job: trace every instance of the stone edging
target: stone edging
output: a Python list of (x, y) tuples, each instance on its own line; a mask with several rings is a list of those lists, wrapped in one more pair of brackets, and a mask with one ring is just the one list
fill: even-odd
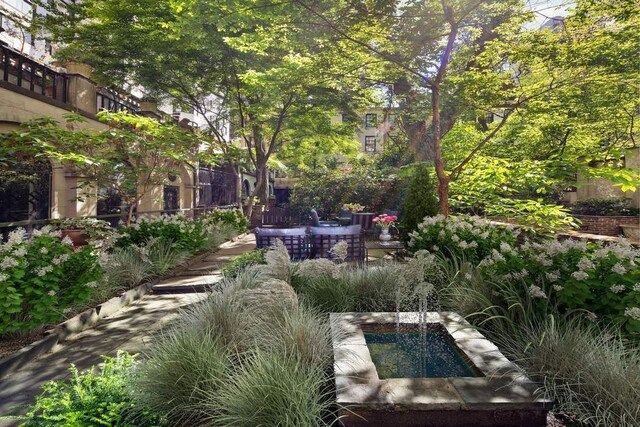
[[(207, 251), (192, 258), (173, 269), (169, 275), (165, 275), (131, 289), (118, 296), (112, 298), (94, 308), (88, 309), (58, 325), (54, 328), (45, 332), (45, 337), (24, 347), (0, 360), (0, 379), (24, 366), (41, 355), (51, 351), (56, 345), (72, 338), (83, 331), (92, 328), (104, 318), (131, 304), (149, 292), (155, 284), (185, 270), (190, 265), (196, 263), (209, 256), (211, 252)], [(245, 232), (227, 241), (234, 242), (246, 237), (249, 233)]]

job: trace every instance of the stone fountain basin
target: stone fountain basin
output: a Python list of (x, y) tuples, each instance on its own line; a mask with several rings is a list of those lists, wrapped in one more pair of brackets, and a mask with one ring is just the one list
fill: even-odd
[(495, 345), (488, 340), (458, 314), (451, 312), (426, 312), (426, 322), (441, 324), (451, 336), (456, 346), (481, 374), (476, 377), (428, 378), (398, 378), (380, 379), (369, 352), (361, 325), (378, 325), (384, 327), (396, 327), (399, 315), (401, 324), (419, 324), (419, 313), (415, 312), (398, 313), (331, 313), (330, 320), (332, 333), (337, 403), (345, 426), (433, 426), (452, 427), (473, 426), (514, 427), (545, 426), (547, 414), (553, 403), (536, 395), (537, 386), (513, 363), (506, 358)]

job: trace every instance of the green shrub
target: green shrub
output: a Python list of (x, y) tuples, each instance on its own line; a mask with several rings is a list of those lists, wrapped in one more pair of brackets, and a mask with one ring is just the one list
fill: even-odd
[(68, 381), (51, 381), (42, 385), (42, 393), (36, 397), (36, 401), (28, 410), (23, 426), (30, 427), (86, 426), (159, 427), (168, 425), (165, 419), (152, 411), (142, 401), (141, 405), (136, 404), (132, 396), (131, 384), (136, 377), (134, 357), (120, 351), (115, 358), (104, 357), (104, 366), (97, 373), (94, 369), (80, 373), (73, 365), (70, 369), (71, 377)]
[(418, 225), (423, 221), (425, 217), (430, 217), (438, 214), (438, 199), (436, 193), (436, 186), (433, 179), (433, 173), (430, 167), (424, 164), (421, 164), (416, 167), (405, 197), (402, 206), (400, 227), (401, 227), (403, 239), (408, 240), (408, 234), (412, 231), (417, 229)]
[(216, 224), (227, 224), (233, 226), (238, 233), (243, 233), (248, 230), (249, 222), (248, 220), (241, 211), (236, 209), (228, 210), (217, 209), (206, 213), (200, 219), (205, 225)]
[(222, 267), (222, 272), (225, 277), (233, 278), (251, 266), (265, 263), (265, 249), (257, 249), (252, 251), (244, 253), (234, 258)]
[(583, 215), (608, 216), (640, 216), (640, 209), (630, 207), (628, 199), (599, 199), (591, 199), (579, 201), (574, 204), (571, 209), (574, 214)]
[(48, 226), (40, 230), (35, 230), (29, 239), (25, 239), (25, 231), (21, 228), (10, 233), (8, 241), (0, 246), (0, 334), (11, 332), (30, 330), (45, 323), (52, 323), (60, 320), (69, 306), (80, 303), (89, 298), (104, 272), (98, 263), (98, 258), (88, 246), (74, 252), (70, 239), (66, 238), (61, 241), (59, 232), (52, 231)]
[(215, 420), (221, 425), (227, 425), (251, 427), (256, 426), (313, 427), (327, 424), (322, 420), (329, 407), (329, 402), (321, 391), (325, 378), (322, 370), (317, 367), (311, 367), (295, 358), (288, 358), (278, 354), (267, 352), (257, 352), (243, 360), (239, 370), (220, 390), (213, 409), (220, 409), (220, 414)]
[(139, 217), (135, 219), (129, 227), (121, 226), (119, 230), (120, 235), (114, 243), (114, 247), (127, 247), (133, 245), (140, 245), (153, 238), (171, 242), (179, 249), (191, 252), (196, 252), (204, 247), (206, 241), (207, 235), (206, 227), (202, 221), (195, 221), (186, 217), (181, 214), (176, 215), (155, 217)]
[(406, 179), (394, 171), (385, 171), (359, 167), (347, 172), (337, 170), (309, 175), (300, 180), (293, 188), (290, 200), (290, 205), (292, 212), (305, 216), (309, 215), (311, 209), (316, 209), (322, 217), (330, 217), (338, 214), (345, 203), (354, 203), (366, 206), (367, 211), (381, 213), (386, 209), (398, 210), (401, 203), (403, 191), (406, 185)]

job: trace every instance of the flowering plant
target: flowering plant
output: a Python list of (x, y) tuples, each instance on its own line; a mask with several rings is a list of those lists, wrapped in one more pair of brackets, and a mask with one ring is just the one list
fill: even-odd
[(97, 257), (88, 246), (76, 251), (72, 250), (72, 241), (67, 237), (61, 240), (59, 231), (54, 231), (48, 226), (39, 230), (35, 230), (28, 239), (24, 229), (18, 229), (10, 233), (7, 242), (0, 245), (0, 334), (11, 332), (30, 330), (42, 324), (55, 322), (61, 318), (66, 308), (73, 304), (80, 303), (90, 296), (104, 272), (98, 263)]
[[(640, 251), (632, 247), (624, 240), (607, 246), (570, 239), (563, 240), (549, 239), (534, 241), (525, 238), (518, 243), (519, 231), (512, 226), (502, 226), (477, 217), (437, 217), (426, 218), (410, 235), (409, 247), (415, 251), (422, 249), (448, 256), (459, 256), (479, 267), (481, 272), (514, 289), (524, 298), (528, 298), (532, 302), (531, 309), (544, 312), (550, 303), (563, 312), (578, 311), (588, 313), (589, 318), (615, 323), (631, 334), (640, 334)], [(500, 295), (495, 296), (504, 306), (510, 306), (512, 302), (500, 299)]]
[(249, 225), (249, 221), (239, 209), (216, 209), (206, 213), (201, 217), (199, 218), (206, 226), (224, 224), (232, 225), (240, 234), (246, 231)]
[(139, 245), (153, 238), (170, 241), (179, 249), (195, 252), (203, 247), (205, 242), (207, 233), (203, 221), (197, 221), (186, 217), (182, 214), (175, 215), (163, 215), (159, 217), (148, 217), (142, 216), (135, 219), (131, 222), (130, 227), (121, 226), (119, 230), (120, 234), (115, 242), (115, 247), (127, 247), (133, 245)]
[(534, 243), (528, 241), (516, 248), (502, 248), (480, 262), (481, 268), (492, 274), (500, 280), (520, 283), (524, 285), (523, 292), (527, 292), (537, 306), (542, 310), (550, 302), (555, 303), (562, 311), (583, 310), (587, 312), (589, 319), (615, 323), (622, 326), (629, 333), (640, 334), (640, 255), (640, 251), (632, 247), (624, 240), (607, 246), (568, 239), (566, 240), (552, 240)]
[(384, 229), (387, 229), (394, 225), (394, 222), (398, 220), (397, 216), (393, 215), (382, 214), (374, 218), (373, 217), (373, 222), (379, 225)]
[(473, 216), (450, 216), (446, 218), (441, 215), (431, 217), (425, 217), (416, 230), (410, 232), (408, 246), (411, 251), (427, 250), (431, 252), (440, 252), (446, 256), (460, 256), (472, 263), (476, 263), (490, 255), (502, 245), (514, 246), (518, 239), (519, 231), (512, 226), (497, 226), (482, 218)]
[(357, 203), (347, 203), (342, 206), (343, 210), (351, 212), (362, 212), (364, 209), (366, 207), (362, 205)]
[(51, 223), (56, 229), (63, 230), (72, 230), (79, 229), (84, 231), (88, 234), (91, 241), (99, 241), (107, 239), (113, 235), (115, 231), (107, 221), (90, 218), (63, 218), (55, 220)]

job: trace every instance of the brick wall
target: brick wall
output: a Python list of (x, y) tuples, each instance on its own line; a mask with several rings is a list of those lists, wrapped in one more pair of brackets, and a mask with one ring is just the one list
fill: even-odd
[(622, 234), (621, 224), (640, 225), (640, 219), (636, 217), (622, 216), (597, 216), (573, 215), (582, 222), (580, 229), (581, 231), (594, 234), (598, 234), (612, 236), (618, 236)]

